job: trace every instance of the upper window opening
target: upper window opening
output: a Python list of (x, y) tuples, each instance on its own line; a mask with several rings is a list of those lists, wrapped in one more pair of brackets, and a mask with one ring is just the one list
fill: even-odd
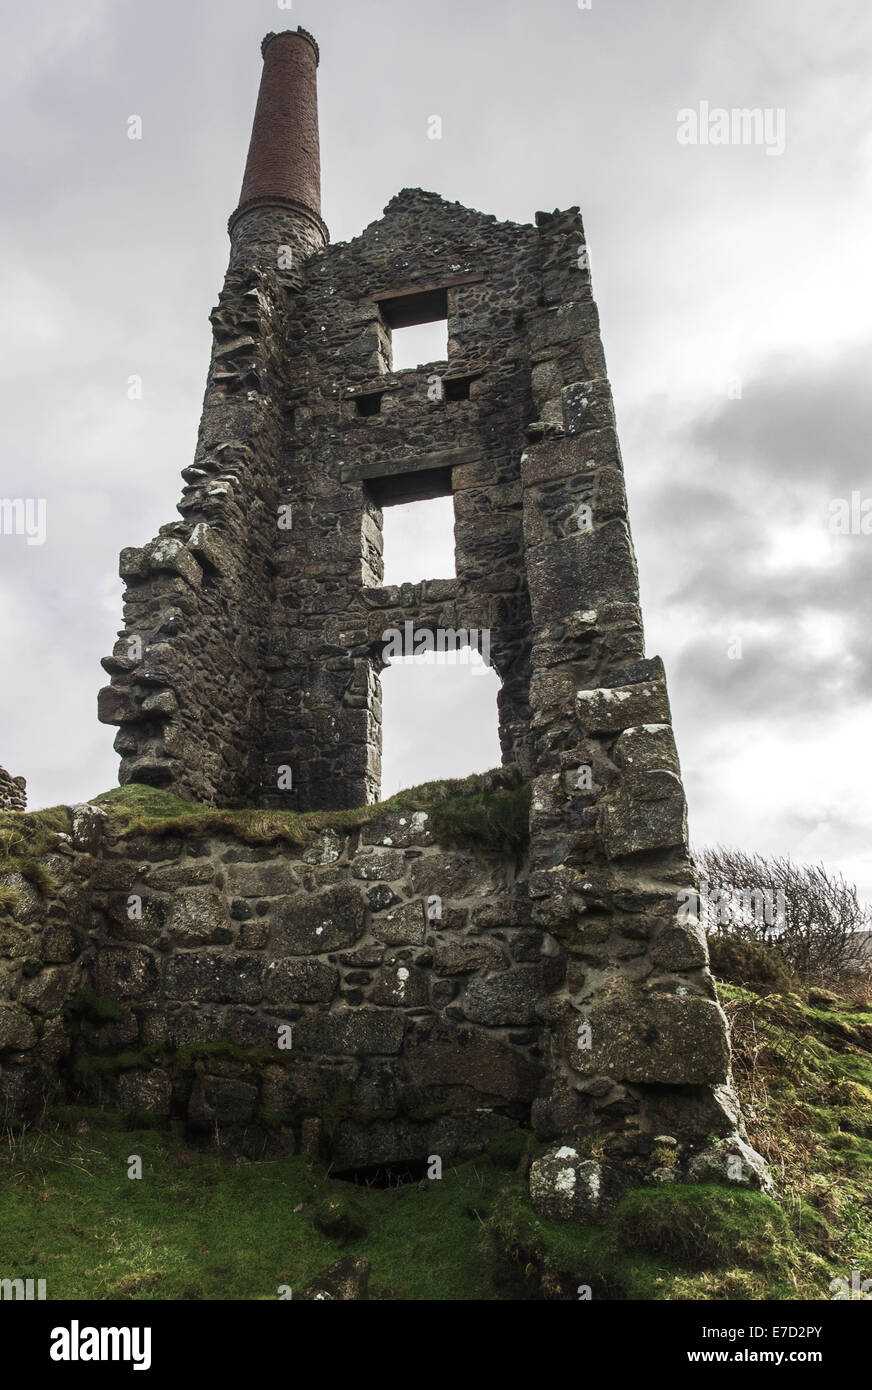
[(383, 516), (384, 562), (384, 585), (415, 583), (428, 579), (456, 578), (454, 544), (454, 513), (452, 497), (440, 497), (392, 505), (385, 509)]
[(448, 356), (448, 292), (444, 287), (418, 292), (411, 292), (379, 300), (383, 321), (391, 332), (393, 372), (412, 369), (428, 363), (446, 361)]
[(416, 325), (392, 331), (392, 368), (394, 372), (418, 368), (429, 363), (441, 363), (447, 361), (448, 347), (447, 320), (420, 325)]

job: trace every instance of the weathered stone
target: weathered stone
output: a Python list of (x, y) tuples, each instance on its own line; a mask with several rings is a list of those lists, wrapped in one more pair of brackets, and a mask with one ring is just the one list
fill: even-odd
[(665, 971), (674, 972), (704, 968), (708, 963), (708, 950), (705, 934), (698, 921), (686, 924), (673, 923), (661, 930), (651, 948), (651, 961), (657, 967)]
[(172, 1004), (152, 1007), (145, 1013), (142, 1030), (142, 1041), (144, 1046), (156, 1045), (165, 1046), (173, 1050), (198, 1043), (214, 1041), (223, 1034), (223, 1019), (220, 1011), (214, 1008), (202, 1008), (196, 1005)]
[(23, 925), (27, 925), (45, 920), (45, 903), (37, 888), (19, 872), (0, 873), (0, 887), (11, 889), (16, 895), (17, 900), (15, 910), (16, 920)]
[(300, 876), (284, 859), (269, 862), (249, 864), (235, 863), (228, 866), (226, 871), (227, 889), (235, 895), (244, 898), (276, 897), (293, 893), (300, 885)]
[(71, 835), (73, 847), (83, 853), (96, 854), (100, 844), (103, 826), (106, 819), (106, 812), (98, 806), (86, 803), (75, 805), (72, 809), (72, 826)]
[(392, 1011), (377, 1009), (342, 1009), (329, 1014), (313, 1015), (303, 1020), (298, 1030), (300, 1047), (309, 1052), (317, 1054), (390, 1054), (399, 1052), (404, 1036), (404, 1019)]
[(238, 947), (243, 950), (261, 949), (269, 943), (270, 927), (268, 919), (262, 918), (252, 921), (246, 921), (241, 925), (238, 936)]
[(405, 858), (400, 850), (373, 850), (358, 853), (352, 861), (352, 873), (355, 878), (378, 882), (395, 881), (402, 877), (405, 869)]
[(624, 731), (634, 726), (644, 724), (668, 724), (670, 717), (665, 684), (659, 681), (651, 681), (640, 684), (578, 691), (576, 695), (576, 710), (579, 721), (588, 733)]
[(467, 1017), (473, 1022), (490, 1025), (527, 1024), (535, 1022), (538, 1016), (537, 1003), (543, 991), (542, 970), (540, 966), (520, 966), (485, 978), (477, 977), (468, 984), (462, 997), (462, 1006)]
[(219, 573), (232, 575), (235, 567), (232, 549), (214, 527), (201, 523), (194, 527), (186, 547), (198, 562)]
[[(729, 1051), (726, 1020), (720, 1007), (711, 1000), (685, 992), (672, 994), (649, 993), (624, 986), (567, 1019), (563, 1032), (564, 1056), (577, 1071), (590, 1075), (608, 1076), (617, 1081), (671, 1085), (701, 1085), (722, 1083), (728, 1075)], [(591, 1048), (578, 1048), (578, 1023), (590, 1023)]]
[(607, 799), (604, 810), (602, 828), (605, 851), (610, 859), (643, 851), (687, 845), (686, 805), (681, 781), (676, 774), (663, 770), (626, 773)]
[(494, 871), (489, 873), (487, 864), (481, 860), (456, 854), (433, 854), (414, 861), (411, 868), (410, 878), (414, 892), (425, 899), (433, 895), (446, 899), (492, 896), (493, 890), (498, 887), (498, 874), (494, 865)]
[(596, 311), (591, 301), (587, 300), (556, 306), (543, 312), (531, 314), (529, 320), (529, 338), (531, 350), (535, 352), (540, 349), (574, 340), (597, 331), (598, 325)]
[(287, 1026), (289, 1018), (296, 1017), (297, 1010), (289, 1007), (285, 1018), (270, 1016), (255, 1009), (241, 1006), (227, 1009), (222, 1020), (221, 1031), (231, 1042), (241, 1047), (262, 1049), (275, 1048), (278, 1043), (280, 1034), (279, 1030)]
[(154, 996), (159, 983), (159, 969), (154, 957), (147, 951), (129, 947), (110, 947), (100, 951), (97, 958), (96, 987), (100, 995), (121, 999), (142, 999)]
[(398, 895), (386, 884), (377, 884), (368, 890), (367, 899), (371, 911), (376, 912), (382, 911), (396, 903), (401, 901)]
[(257, 1003), (263, 995), (262, 975), (263, 965), (261, 958), (255, 955), (235, 954), (212, 950), (208, 951), (185, 951), (172, 955), (166, 963), (165, 996), (170, 999), (216, 1002), (234, 1002)]
[(406, 813), (388, 813), (365, 825), (362, 830), (361, 837), (362, 844), (370, 846), (405, 848), (412, 846), (426, 846), (432, 844), (434, 839), (431, 827), (431, 817), (425, 810)]
[(611, 757), (617, 767), (642, 771), (664, 769), (679, 776), (679, 765), (673, 732), (669, 723), (644, 725), (626, 728), (616, 740)]
[(404, 1052), (412, 1079), (421, 1087), (446, 1087), (449, 1095), (456, 1087), (468, 1090), (483, 1098), (518, 1101), (531, 1100), (537, 1086), (537, 1074), (534, 1067), (509, 1046), (476, 1028), (429, 1022), (417, 1028), (408, 1041)]
[(188, 1121), (196, 1129), (207, 1130), (215, 1126), (245, 1124), (252, 1119), (257, 1099), (257, 1088), (247, 1083), (229, 1079), (204, 1076), (197, 1079), (188, 1103)]
[(326, 864), (333, 863), (340, 859), (343, 851), (343, 841), (335, 831), (328, 829), (321, 832), (315, 844), (309, 847), (303, 854), (303, 858), (306, 863), (319, 864)]
[(141, 710), (143, 714), (149, 714), (161, 717), (170, 717), (176, 713), (179, 707), (177, 698), (171, 690), (160, 690), (142, 700)]
[(378, 940), (390, 945), (401, 944), (423, 944), (427, 927), (424, 906), (420, 900), (397, 905), (373, 918), (371, 925), (371, 931)]
[[(215, 876), (215, 869), (211, 862), (207, 860), (164, 865), (149, 868), (143, 879), (149, 889), (158, 892), (173, 891), (180, 888), (210, 884)], [(119, 884), (108, 884), (105, 886), (120, 887), (124, 886)]]
[(770, 1195), (774, 1194), (775, 1186), (770, 1173), (760, 1155), (736, 1134), (716, 1142), (692, 1157), (688, 1165), (688, 1180), (697, 1183), (720, 1182), (729, 1183), (733, 1186), (761, 1190)]
[(23, 1051), (33, 1048), (38, 1038), (30, 1016), (19, 1004), (0, 1002), (0, 1050), (10, 1050)]
[(26, 807), (26, 780), (22, 777), (12, 777), (4, 768), (0, 767), (0, 810), (24, 811)]
[(58, 925), (48, 927), (43, 933), (41, 941), (41, 957), (48, 963), (68, 963), (74, 960), (78, 954), (79, 947), (74, 930), (70, 927)]
[(18, 996), (19, 1003), (32, 1010), (44, 1015), (56, 1014), (68, 1000), (72, 991), (73, 971), (69, 968), (61, 966), (44, 968), (39, 974), (22, 983)]
[(61, 1058), (66, 1056), (70, 1049), (70, 1036), (63, 1016), (45, 1018), (44, 1026), (36, 1047), (28, 1052), (28, 1060), (32, 1059), (48, 1070), (49, 1076)]
[(172, 1096), (172, 1082), (169, 1073), (159, 1067), (148, 1070), (135, 1070), (123, 1073), (118, 1080), (118, 1104), (122, 1113), (144, 1112), (163, 1117), (169, 1115)]
[(626, 1189), (627, 1181), (613, 1167), (591, 1159), (584, 1159), (572, 1145), (564, 1144), (554, 1147), (533, 1162), (530, 1172), (530, 1195), (533, 1206), (543, 1218), (553, 1221), (576, 1221), (586, 1224), (603, 1222)]
[(400, 1008), (420, 1008), (428, 1003), (428, 979), (427, 974), (409, 963), (399, 960), (392, 960), (377, 975), (369, 995), (371, 1002), (382, 1006)]
[(324, 1106), (341, 1089), (348, 1094), (359, 1070), (359, 1064), (347, 1060), (328, 1062), (303, 1060), (292, 1051), (286, 1055), (292, 1064), (287, 1068), (278, 1066), (268, 1067), (264, 1072), (262, 1097), (264, 1106), (271, 1111), (279, 1113)]
[(443, 1159), (463, 1158), (486, 1150), (492, 1141), (513, 1126), (507, 1117), (495, 1114), (487, 1107), (480, 1107), (470, 1113), (440, 1116), (431, 1121), (411, 1120), (398, 1116), (389, 1120), (369, 1119), (365, 1121), (343, 1120), (337, 1125), (332, 1144), (335, 1164), (340, 1169), (397, 1164), (432, 1154), (438, 1155)]
[(530, 908), (526, 899), (499, 897), (473, 908), (471, 921), (479, 930), (523, 926), (530, 922)]
[(277, 922), (273, 936), (273, 949), (278, 954), (324, 953), (353, 944), (363, 934), (365, 911), (364, 898), (352, 885), (342, 885), (314, 895), (297, 895), (282, 902), (277, 911)]
[(202, 569), (193, 555), (187, 551), (178, 539), (167, 537), (162, 537), (147, 546), (150, 571), (166, 570), (181, 576), (193, 587), (198, 587), (202, 581)]
[(338, 970), (317, 959), (293, 957), (282, 959), (268, 959), (265, 966), (264, 985), (264, 998), (272, 1004), (329, 1002), (335, 991), (339, 977)]
[(198, 888), (182, 889), (173, 896), (166, 922), (167, 933), (173, 943), (182, 946), (192, 946), (229, 943), (232, 939), (229, 916), (224, 898), (215, 888)]
[(632, 545), (626, 522), (617, 519), (608, 521), (592, 530), (541, 543), (532, 548), (532, 562), (527, 566), (534, 622), (542, 624), (569, 617), (577, 609), (577, 595), (583, 592), (593, 608), (636, 588), (637, 579)]
[(437, 946), (434, 957), (434, 966), (437, 973), (445, 975), (469, 974), (477, 971), (498, 970), (506, 967), (507, 961), (499, 942), (483, 937), (445, 943)]

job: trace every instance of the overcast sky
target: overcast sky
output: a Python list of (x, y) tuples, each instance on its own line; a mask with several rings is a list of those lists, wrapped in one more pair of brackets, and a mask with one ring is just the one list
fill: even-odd
[[(475, 0), (293, 0), (292, 8), (264, 0), (45, 0), (4, 7), (0, 45), (4, 205), (1, 251), (3, 441), (0, 495), (47, 499), (46, 544), (0, 535), (0, 764), (28, 779), (31, 806), (91, 798), (117, 780), (112, 730), (96, 723), (95, 698), (121, 617), (118, 549), (145, 542), (176, 515), (181, 470), (192, 460), (210, 347), (209, 310), (216, 301), (229, 254), (225, 220), (237, 203), (261, 66), (262, 34), (302, 24), (319, 38), (323, 211), (334, 241), (354, 237), (402, 186), (421, 186), (503, 218), (529, 223), (537, 210), (582, 205), (625, 461), (649, 652), (664, 656), (695, 844), (719, 842), (828, 862), (872, 893), (872, 653), (869, 614), (872, 536), (830, 532), (832, 499), (872, 496), (869, 450), (872, 7), (864, 0), (659, 0)], [(494, 677), (392, 670), (386, 677), (388, 788), (496, 762)], [(784, 139), (763, 144), (679, 143), (680, 110), (765, 109)], [(406, 543), (387, 535), (394, 573), (410, 568), (427, 536)], [(129, 375), (143, 376), (143, 400), (127, 400)], [(127, 139), (129, 116), (142, 117), (143, 140)], [(442, 117), (443, 139), (428, 139), (428, 117)]]

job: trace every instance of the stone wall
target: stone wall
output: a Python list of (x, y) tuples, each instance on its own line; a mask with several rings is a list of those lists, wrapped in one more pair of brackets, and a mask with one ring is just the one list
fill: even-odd
[(12, 777), (4, 768), (0, 767), (0, 810), (7, 810), (22, 811), (26, 809), (26, 780), (22, 777)]
[[(119, 724), (120, 780), (164, 784), (199, 801), (260, 802), (302, 809), (359, 805), (377, 798), (380, 780), (381, 716), (379, 673), (386, 663), (384, 631), (405, 626), (447, 633), (487, 632), (493, 664), (500, 676), (499, 717), (504, 758), (530, 771), (530, 615), (525, 572), (520, 461), (533, 404), (525, 318), (542, 299), (542, 249), (536, 228), (503, 223), (417, 190), (404, 190), (360, 237), (349, 243), (319, 247), (311, 222), (282, 209), (255, 209), (234, 221), (230, 271), (215, 322), (216, 340), (198, 451), (180, 507), (186, 521), (165, 527), (156, 543), (122, 555), (126, 627), (105, 666), (113, 682), (100, 696), (100, 719)], [(454, 494), (457, 579), (435, 576), (425, 584), (382, 589), (382, 499), (399, 485), (408, 497)], [(384, 295), (443, 288), (450, 332), (448, 361), (394, 374)], [(278, 269), (281, 247), (291, 249), (291, 265)], [(377, 401), (378, 413), (360, 413), (365, 402)], [(291, 786), (280, 785), (282, 768), (291, 769)]]
[[(82, 806), (64, 815), (65, 829), (47, 836), (34, 824), (34, 817), (5, 816), (3, 830), (13, 832), (16, 870), (0, 872), (0, 1113), (5, 1121), (36, 1120), (48, 1102), (56, 1102), (65, 1094), (61, 1075), (71, 1048), (70, 1026), (65, 1012), (74, 996), (86, 981), (86, 949), (91, 919), (91, 895), (100, 843), (101, 816)], [(29, 867), (32, 878), (20, 871)]]
[[(427, 811), (385, 812), (355, 830), (320, 830), (306, 847), (244, 844), (231, 835), (126, 834), (96, 806), (72, 808), (68, 827), (40, 857), (42, 889), (20, 874), (0, 874), (0, 887), (16, 889), (16, 906), (0, 911), (0, 1098), (6, 1118), (36, 1118), (46, 1103), (104, 1104), (138, 1121), (174, 1124), (193, 1142), (247, 1158), (299, 1150), (330, 1163), (335, 1171), (474, 1153), (512, 1126), (533, 1127), (541, 1139), (563, 1138), (534, 1168), (535, 1196), (550, 1214), (595, 1217), (600, 1203), (585, 1202), (590, 1135), (598, 1139), (597, 1183), (604, 1207), (630, 1181), (674, 1181), (686, 1176), (727, 1177), (726, 1159), (739, 1156), (750, 1184), (766, 1180), (758, 1159), (745, 1148), (731, 1090), (726, 1034), (699, 937), (695, 952), (629, 877), (598, 878), (602, 912), (586, 934), (567, 927), (553, 934), (536, 926), (528, 853), (487, 849), (467, 839), (437, 839)], [(576, 1026), (589, 1019), (594, 1046), (582, 1061)], [(565, 1172), (574, 1165), (580, 1181), (568, 1208)], [(671, 1168), (662, 1167), (665, 1144), (673, 1145)], [(616, 915), (606, 933), (607, 898)]]
[(121, 755), (120, 781), (172, 786), (183, 796), (208, 803), (251, 803), (259, 797), (264, 714), (263, 677), (270, 651), (270, 596), (277, 509), (276, 459), (282, 454), (285, 426), (283, 403), (284, 303), (295, 271), (280, 272), (257, 262), (258, 236), (267, 233), (294, 248), (300, 261), (320, 239), (310, 223), (273, 210), (240, 217), (234, 228), (234, 246), (244, 248), (239, 266), (233, 261), (213, 315), (214, 346), (194, 464), (183, 472), (186, 484), (178, 509), (184, 519), (162, 527), (158, 538), (143, 547), (122, 551), (120, 570), (125, 581), (124, 626), (111, 656), (102, 661), (112, 681), (99, 695), (99, 719), (120, 726), (114, 745)]
[[(541, 1073), (542, 1038), (535, 1005), (548, 977), (538, 933), (530, 931), (525, 878), (513, 856), (436, 846), (426, 812), (387, 815), (349, 835), (325, 830), (306, 851), (248, 847), (220, 838), (182, 845), (170, 838), (107, 846), (94, 899), (93, 976), (96, 994), (121, 1001), (121, 1015), (99, 1038), (101, 1050), (212, 1048), (221, 1040), (231, 1045), (228, 1057), (186, 1084), (172, 1067), (128, 1072), (107, 1084), (112, 1104), (184, 1114), (189, 1130), (222, 1131), (238, 1146), (259, 1143), (271, 1126), (288, 1144), (317, 1143), (337, 1168), (425, 1157), (428, 1144), (439, 1152), (481, 1146), (499, 1127), (526, 1117)], [(240, 1070), (233, 1049), (260, 1049), (258, 1065)], [(131, 895), (142, 903), (141, 916), (130, 917)]]
[[(501, 679), (499, 722), (504, 759), (529, 770), (529, 603), (525, 576), (519, 463), (532, 404), (524, 320), (540, 294), (538, 237), (535, 228), (500, 222), (417, 190), (405, 190), (386, 207), (384, 217), (349, 243), (331, 245), (309, 263), (295, 308), (291, 352), (295, 413), (280, 481), (282, 502), (294, 507), (294, 523), (276, 550), (276, 599), (265, 731), (263, 797), (268, 804), (300, 807), (358, 805), (377, 798), (380, 782), (381, 716), (379, 673), (383, 668), (386, 631), (488, 632), (491, 660)], [(382, 512), (392, 496), (425, 497), (442, 491), (454, 495), (456, 579), (437, 574), (423, 584), (382, 587)], [(393, 373), (387, 294), (410, 300), (434, 284), (444, 290), (448, 337), (448, 361)], [(291, 766), (295, 784), (290, 794), (278, 790), (278, 767)], [(452, 383), (464, 383), (469, 398), (454, 399)], [(366, 401), (378, 403), (377, 413), (360, 414)]]
[(323, 831), (306, 850), (244, 845), (231, 838), (124, 837), (94, 808), (78, 808), (68, 837), (42, 861), (54, 881), (46, 896), (16, 875), (19, 902), (0, 932), (0, 1095), (13, 1113), (35, 1114), (46, 1097), (78, 1098), (179, 1121), (192, 1138), (247, 1155), (305, 1146), (340, 1169), (479, 1150), (500, 1130), (526, 1121), (542, 1074), (542, 1027), (536, 1001), (560, 977), (562, 952), (555, 941), (544, 954), (540, 933), (530, 929), (525, 864), (513, 853), (436, 844), (427, 812), (387, 814), (351, 834)]

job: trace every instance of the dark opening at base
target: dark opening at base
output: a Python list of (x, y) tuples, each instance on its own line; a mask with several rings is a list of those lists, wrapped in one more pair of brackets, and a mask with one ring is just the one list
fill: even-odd
[(384, 1189), (414, 1184), (426, 1179), (429, 1165), (427, 1159), (414, 1159), (408, 1161), (347, 1169), (330, 1172), (332, 1178), (362, 1186)]

